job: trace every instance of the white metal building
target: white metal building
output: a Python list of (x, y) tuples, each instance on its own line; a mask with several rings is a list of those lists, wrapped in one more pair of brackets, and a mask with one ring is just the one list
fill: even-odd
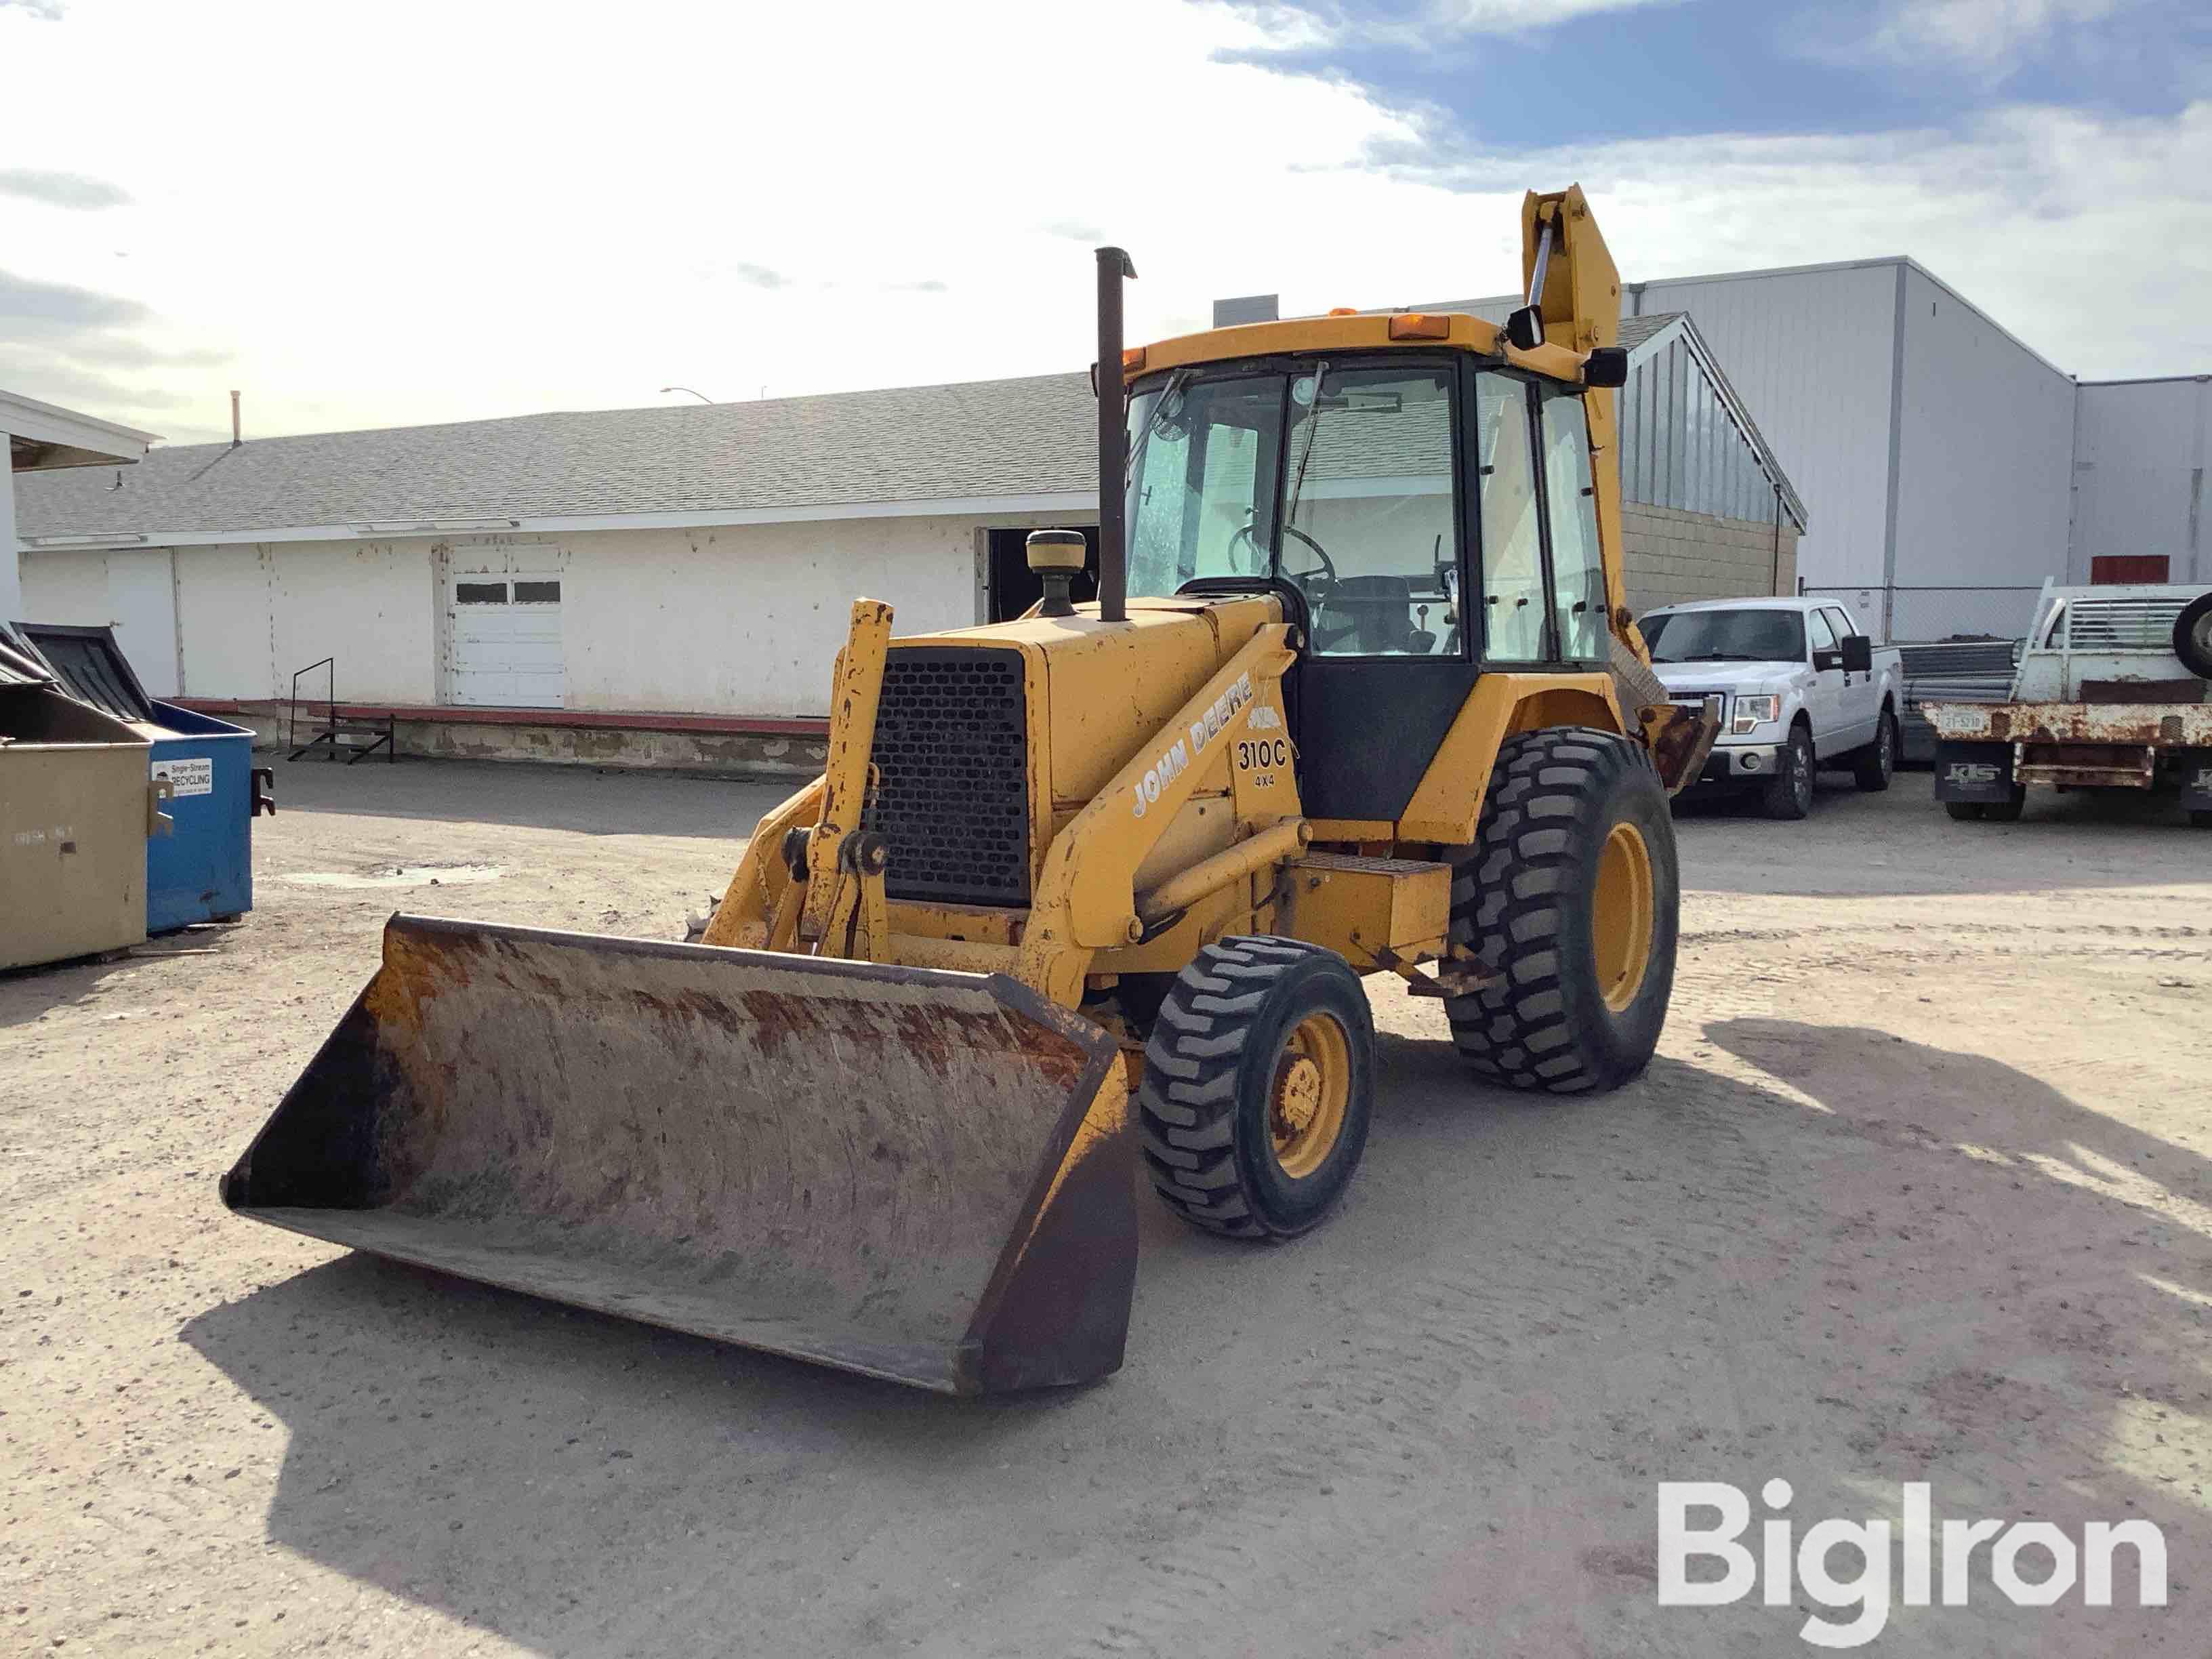
[[(1841, 593), (1895, 640), (1930, 640), (1960, 633), (2010, 634), (2026, 627), (2035, 592), (2047, 577), (2087, 583), (2114, 556), (2154, 561), (2139, 580), (2212, 580), (2197, 526), (2206, 447), (2206, 378), (2079, 384), (1915, 261), (1893, 258), (1623, 284), (1627, 314), (1686, 313), (1722, 362), (1803, 499), (1812, 526), (1799, 548), (1799, 576), (1807, 587)], [(1411, 307), (1469, 310), (1501, 322), (1519, 299), (1501, 296)]]

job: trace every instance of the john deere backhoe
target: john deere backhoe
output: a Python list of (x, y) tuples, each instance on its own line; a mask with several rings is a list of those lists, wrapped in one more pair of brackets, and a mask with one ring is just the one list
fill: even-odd
[(1099, 251), (1099, 598), (1068, 603), (1081, 536), (1031, 537), (1047, 598), (1017, 622), (894, 640), (889, 607), (862, 600), (836, 667), (826, 771), (762, 821), (698, 945), (404, 916), (388, 923), (381, 969), (223, 1183), (232, 1209), (304, 1233), (585, 1306), (954, 1393), (1078, 1382), (1119, 1366), (1134, 1279), (1137, 1160), (1169, 1208), (1213, 1232), (1266, 1240), (1311, 1229), (1346, 1188), (1362, 1156), (1378, 1074), (1364, 975), (1390, 975), (1440, 1002), (1474, 1074), (1525, 1090), (1609, 1090), (1645, 1066), (1666, 1017), (1677, 939), (1677, 866), (1667, 794), (1700, 768), (1718, 710), (1676, 707), (1653, 678), (1623, 599), (1613, 393), (1624, 380), (1615, 269), (1579, 189), (1524, 203), (1526, 307), (1502, 329), (1466, 314), (1348, 314), (1230, 328), (1122, 350), (1123, 253)]

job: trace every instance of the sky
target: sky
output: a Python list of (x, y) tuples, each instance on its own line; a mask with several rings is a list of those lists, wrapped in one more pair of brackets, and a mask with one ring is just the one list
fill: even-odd
[(1151, 0), (775, 5), (673, 0), (0, 0), (0, 386), (192, 443), (228, 437), (228, 391), (240, 390), (248, 437), (687, 401), (678, 385), (721, 401), (1078, 369), (1090, 360), (1094, 245), (1126, 246), (1140, 275), (1127, 295), (1133, 340), (1205, 327), (1216, 296), (1279, 292), (1287, 313), (1504, 292), (1516, 285), (1519, 194), (1582, 182), (1630, 279), (1909, 253), (2065, 371), (2089, 379), (2212, 371), (2212, 8), (2200, 0)]

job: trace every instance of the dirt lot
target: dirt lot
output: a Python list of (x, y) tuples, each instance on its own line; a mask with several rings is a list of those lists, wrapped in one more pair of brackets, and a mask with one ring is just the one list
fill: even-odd
[(158, 940), (125, 962), (0, 977), (1, 1647), (14, 1652), (772, 1654), (1769, 1655), (1804, 1651), (1790, 1607), (1660, 1608), (1654, 1592), (1656, 1482), (1790, 1480), (1796, 1521), (1896, 1514), (1900, 1481), (1930, 1480), (1937, 1516), (2157, 1521), (2171, 1550), (2173, 1606), (2135, 1611), (2129, 1555), (2113, 1611), (2012, 1607), (1977, 1557), (1969, 1607), (1898, 1610), (1872, 1652), (2014, 1655), (2207, 1651), (2212, 1191), (2205, 1097), (2212, 838), (2042, 803), (2016, 828), (1949, 823), (1912, 775), (1885, 798), (1827, 793), (1807, 824), (1693, 811), (1681, 824), (1687, 894), (1680, 980), (1661, 1057), (1640, 1083), (1610, 1098), (1534, 1102), (1468, 1082), (1434, 1006), (1379, 988), (1385, 1092), (1362, 1178), (1333, 1223), (1293, 1246), (1254, 1250), (1190, 1235), (1147, 1200), (1129, 1364), (1101, 1386), (1009, 1403), (952, 1402), (385, 1265), (225, 1216), (214, 1183), (351, 999), (392, 908), (661, 936), (732, 865), (732, 842), (777, 792), (739, 785), (410, 763), (278, 769), (284, 814), (257, 827), (258, 909), (243, 926)]

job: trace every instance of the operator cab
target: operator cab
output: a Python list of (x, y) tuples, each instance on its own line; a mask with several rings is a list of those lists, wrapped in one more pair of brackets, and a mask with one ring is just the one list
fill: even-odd
[(1580, 390), (1467, 351), (1398, 349), (1257, 358), (1188, 366), (1138, 380), (1128, 400), (1127, 591), (1132, 597), (1171, 597), (1194, 583), (1288, 583), (1303, 600), (1308, 635), (1293, 688), (1302, 801), (1311, 817), (1375, 821), (1401, 811), (1482, 669), (1586, 667), (1606, 661), (1607, 628), (1588, 432)]

